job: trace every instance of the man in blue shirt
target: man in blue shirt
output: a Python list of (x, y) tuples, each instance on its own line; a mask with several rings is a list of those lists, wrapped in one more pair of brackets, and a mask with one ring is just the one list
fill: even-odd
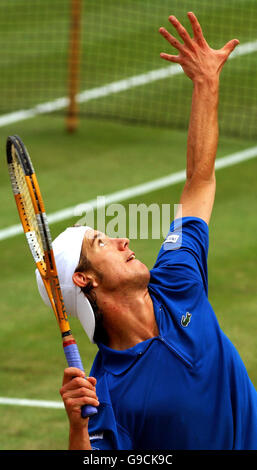
[[(238, 44), (237, 40), (229, 41), (221, 50), (213, 50), (207, 44), (197, 19), (193, 13), (188, 13), (193, 32), (193, 39), (174, 16), (168, 18), (182, 39), (183, 44), (161, 27), (160, 32), (169, 43), (178, 50), (179, 55), (160, 54), (163, 59), (180, 64), (186, 74), (193, 82), (192, 107), (188, 134), (187, 177), (180, 201), (184, 212), (177, 214), (166, 239), (162, 245), (155, 264), (151, 271), (134, 256), (127, 239), (112, 239), (98, 232), (87, 230), (83, 235), (80, 260), (73, 276), (73, 283), (82, 290), (93, 306), (96, 316), (103, 322), (94, 338), (99, 348), (89, 377), (85, 380), (84, 373), (74, 368), (67, 368), (64, 373), (63, 385), (60, 392), (63, 398), (70, 424), (70, 449), (208, 449), (257, 449), (257, 393), (235, 348), (221, 330), (208, 299), (207, 257), (208, 253), (208, 226), (215, 197), (215, 173), (214, 168), (218, 139), (218, 93), (220, 72), (229, 55)], [(96, 406), (99, 412), (87, 420), (80, 417), (80, 407), (85, 404)]]

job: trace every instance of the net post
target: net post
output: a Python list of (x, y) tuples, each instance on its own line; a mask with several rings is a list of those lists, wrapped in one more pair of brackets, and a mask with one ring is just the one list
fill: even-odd
[(80, 56), (80, 34), (81, 24), (82, 4), (81, 0), (70, 0), (70, 31), (69, 46), (68, 69), (68, 92), (69, 102), (67, 111), (66, 122), (67, 132), (73, 132), (77, 129), (78, 125), (78, 104), (76, 98), (78, 92), (79, 86)]

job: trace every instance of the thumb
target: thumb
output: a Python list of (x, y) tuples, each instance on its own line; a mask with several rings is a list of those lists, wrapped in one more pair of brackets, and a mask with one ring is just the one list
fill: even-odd
[(237, 46), (239, 44), (239, 40), (237, 39), (233, 39), (231, 40), (227, 43), (225, 45), (223, 48), (223, 52), (224, 50), (227, 54), (229, 56)]

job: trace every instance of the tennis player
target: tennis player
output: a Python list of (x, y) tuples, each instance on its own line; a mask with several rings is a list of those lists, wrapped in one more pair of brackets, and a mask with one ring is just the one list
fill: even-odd
[[(220, 71), (239, 41), (231, 40), (220, 50), (212, 50), (207, 43), (195, 15), (190, 12), (188, 16), (192, 26), (193, 38), (173, 15), (169, 19), (183, 41), (179, 41), (162, 27), (159, 32), (178, 51), (178, 55), (160, 54), (163, 59), (180, 64), (186, 74), (193, 82), (192, 108), (188, 135), (187, 176), (180, 202), (184, 213), (177, 214), (160, 249), (155, 265), (150, 272), (131, 250), (128, 239), (113, 239), (88, 227), (70, 227), (53, 242), (56, 260), (67, 311), (79, 317), (89, 337), (99, 348), (89, 377), (85, 380), (83, 372), (75, 368), (67, 368), (64, 372), (63, 384), (60, 392), (64, 402), (70, 425), (69, 449), (185, 449), (228, 449), (257, 449), (257, 393), (235, 348), (222, 331), (208, 299), (207, 257), (208, 253), (208, 228), (215, 196), (215, 173), (214, 166), (218, 140), (218, 107)], [(97, 407), (98, 413), (88, 419), (81, 419), (80, 408), (84, 403)], [(44, 299), (43, 288), (39, 286)]]

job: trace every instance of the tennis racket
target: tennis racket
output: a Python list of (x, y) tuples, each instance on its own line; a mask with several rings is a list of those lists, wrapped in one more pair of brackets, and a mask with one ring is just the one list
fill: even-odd
[[(46, 216), (43, 201), (37, 179), (28, 153), (22, 141), (17, 135), (7, 137), (6, 151), (7, 155), (8, 170), (10, 175), (12, 188), (18, 211), (25, 235), (32, 255), (42, 279), (61, 332), (64, 351), (69, 367), (76, 367), (84, 371), (77, 344), (72, 334), (65, 309), (64, 303), (59, 283), (57, 270), (52, 245), (51, 235)], [(96, 414), (97, 410), (94, 406), (86, 405), (81, 408), (81, 414), (83, 418)]]

